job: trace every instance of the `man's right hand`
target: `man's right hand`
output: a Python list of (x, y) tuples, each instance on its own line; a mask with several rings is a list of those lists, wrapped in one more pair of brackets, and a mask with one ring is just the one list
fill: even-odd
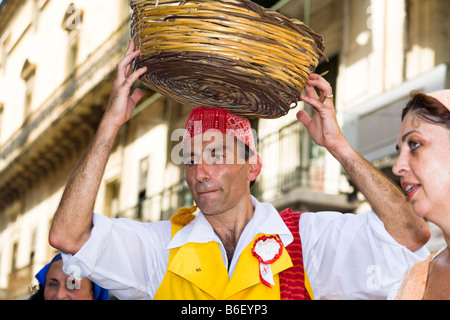
[(135, 42), (131, 39), (129, 43), (129, 46), (125, 56), (118, 64), (117, 69), (116, 79), (114, 83), (113, 88), (103, 120), (116, 126), (116, 127), (120, 127), (130, 119), (138, 102), (142, 99), (143, 93), (141, 89), (136, 89), (130, 96), (132, 85), (147, 71), (147, 67), (141, 68), (133, 72), (132, 61), (140, 55), (140, 51), (135, 49)]

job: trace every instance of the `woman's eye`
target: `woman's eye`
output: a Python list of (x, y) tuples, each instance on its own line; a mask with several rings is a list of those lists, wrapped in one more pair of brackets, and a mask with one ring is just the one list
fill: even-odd
[(415, 141), (410, 141), (409, 144), (410, 149), (412, 150), (416, 150), (420, 145), (420, 143)]

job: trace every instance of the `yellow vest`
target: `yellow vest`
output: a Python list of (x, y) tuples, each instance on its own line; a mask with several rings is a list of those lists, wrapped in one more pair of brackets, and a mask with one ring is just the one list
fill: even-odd
[[(275, 286), (269, 287), (261, 282), (259, 272), (259, 261), (253, 256), (251, 250), (254, 240), (242, 251), (231, 280), (223, 261), (218, 242), (198, 243), (188, 243), (178, 248), (171, 249), (166, 274), (154, 298), (156, 300), (203, 300), (207, 299), (230, 300), (280, 300), (279, 273), (291, 267), (292, 263), (290, 256), (284, 247), (280, 258), (271, 265), (274, 278)], [(173, 235), (180, 230), (183, 226), (172, 224)], [(311, 288), (305, 274), (305, 280), (309, 294), (313, 297)], [(262, 233), (254, 238), (262, 236)]]

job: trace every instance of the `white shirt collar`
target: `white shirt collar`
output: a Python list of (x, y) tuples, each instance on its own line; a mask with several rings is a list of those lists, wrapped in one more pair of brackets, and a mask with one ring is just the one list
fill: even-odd
[[(233, 260), (230, 266), (230, 274), (233, 270), (241, 253), (254, 238), (257, 234), (274, 234), (279, 235), (284, 246), (289, 245), (293, 240), (293, 236), (283, 221), (277, 210), (270, 203), (262, 203), (252, 196), (252, 203), (254, 207), (254, 214), (252, 218), (244, 229), (241, 235), (234, 254)], [(228, 265), (226, 254), (223, 245), (202, 212), (200, 211), (197, 218), (180, 230), (172, 239), (167, 248), (170, 249), (180, 247), (187, 243), (204, 243), (212, 241), (219, 243), (224, 261), (225, 265)]]

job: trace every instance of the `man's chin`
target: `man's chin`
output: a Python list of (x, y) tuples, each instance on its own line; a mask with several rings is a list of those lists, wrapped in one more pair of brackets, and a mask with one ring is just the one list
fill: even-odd
[(214, 211), (214, 206), (213, 206), (206, 204), (201, 204), (197, 203), (197, 206), (201, 211), (204, 215), (212, 215), (216, 214), (215, 209)]
[(197, 207), (199, 208), (204, 215), (215, 215), (219, 213), (218, 211), (218, 207), (217, 202), (212, 203), (208, 202), (196, 202)]
[[(206, 193), (198, 194), (194, 197), (195, 202), (202, 212), (208, 211), (209, 213), (210, 211), (214, 212), (214, 208), (216, 208), (218, 204), (219, 201), (218, 196), (219, 196), (218, 192), (210, 192)], [(205, 211), (203, 209), (204, 207)]]

